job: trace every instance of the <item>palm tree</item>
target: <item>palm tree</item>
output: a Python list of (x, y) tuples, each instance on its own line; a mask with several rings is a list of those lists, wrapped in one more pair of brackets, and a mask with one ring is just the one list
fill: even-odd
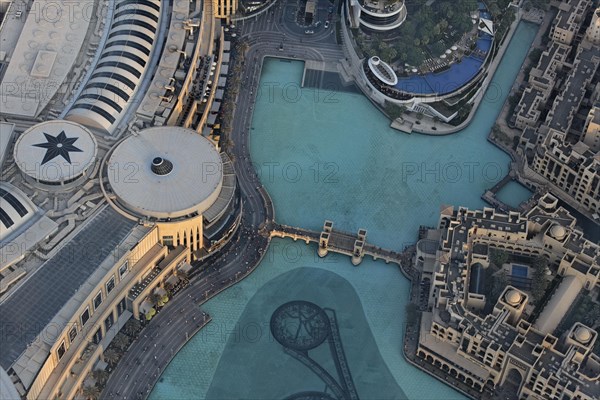
[(600, 305), (596, 304), (595, 303), (589, 312), (585, 314), (584, 319), (586, 323), (589, 326), (593, 328), (600, 320)]
[(142, 325), (140, 321), (136, 319), (130, 319), (127, 323), (125, 327), (125, 333), (130, 336), (135, 336), (142, 329)]
[(120, 359), (120, 355), (112, 348), (108, 348), (104, 353), (104, 359), (107, 363), (111, 365), (111, 366), (116, 364), (119, 360)]
[(129, 344), (129, 340), (126, 336), (119, 332), (115, 337), (113, 340), (114, 347), (115, 346), (121, 350), (124, 350)]
[(149, 295), (149, 301), (153, 304), (157, 304), (161, 297), (161, 296), (155, 293), (151, 293), (153, 294)]
[(107, 371), (103, 370), (94, 370), (92, 374), (97, 383), (97, 386), (99, 386), (103, 387), (106, 383), (108, 379), (109, 375)]
[(87, 385), (83, 387), (82, 393), (84, 397), (88, 400), (96, 400), (99, 398), (101, 391), (96, 385), (92, 386), (87, 386)]

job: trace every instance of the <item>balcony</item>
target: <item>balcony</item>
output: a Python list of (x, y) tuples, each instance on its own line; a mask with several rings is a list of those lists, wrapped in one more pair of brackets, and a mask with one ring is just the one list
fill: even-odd
[(162, 270), (158, 266), (153, 268), (151, 272), (139, 283), (135, 285), (130, 289), (129, 294), (129, 298), (133, 301), (145, 290), (160, 273)]
[(360, 0), (361, 6), (367, 11), (372, 12), (370, 13), (384, 14), (388, 15), (393, 14), (404, 6), (404, 1), (402, 0), (395, 1), (383, 0)]
[(157, 278), (164, 274), (164, 271), (176, 260), (180, 258), (181, 254), (186, 251), (187, 247), (183, 246), (178, 246), (170, 251), (168, 255), (163, 259), (145, 276), (143, 280), (132, 287), (129, 292), (129, 297), (131, 301), (135, 301), (139, 296), (143, 294), (146, 290)]

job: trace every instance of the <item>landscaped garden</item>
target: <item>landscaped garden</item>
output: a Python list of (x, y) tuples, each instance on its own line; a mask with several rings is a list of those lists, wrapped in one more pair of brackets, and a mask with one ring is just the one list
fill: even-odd
[[(443, 59), (447, 62), (460, 59), (464, 53), (473, 49), (477, 40), (478, 29), (472, 17), (476, 15), (479, 5), (477, 0), (413, 0), (406, 2), (407, 12), (407, 19), (399, 28), (389, 32), (381, 33), (367, 33), (357, 29), (353, 30), (355, 40), (359, 49), (365, 57), (378, 56), (383, 60), (401, 69), (408, 67), (422, 72), (432, 65), (422, 65), (427, 61)], [(502, 22), (503, 11), (509, 4), (511, 0), (496, 0), (485, 2), (489, 12), (496, 25), (496, 31), (503, 35), (512, 20), (507, 24)], [(452, 49), (454, 45), (452, 52), (448, 54), (447, 50)]]

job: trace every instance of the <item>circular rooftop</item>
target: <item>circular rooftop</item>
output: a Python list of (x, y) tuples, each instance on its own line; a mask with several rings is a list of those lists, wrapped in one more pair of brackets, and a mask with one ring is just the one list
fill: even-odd
[(506, 292), (505, 299), (506, 303), (512, 306), (518, 306), (522, 299), (522, 298), (521, 294), (516, 290), (512, 289)]
[(592, 334), (589, 329), (583, 326), (580, 326), (575, 329), (574, 335), (576, 340), (583, 344), (587, 344), (592, 338)]
[(120, 204), (137, 217), (147, 217), (160, 219), (177, 218), (206, 211), (216, 200), (222, 187), (223, 175), (223, 167), (221, 158), (214, 145), (207, 139), (190, 129), (178, 127), (154, 127), (142, 131), (125, 139), (114, 150), (108, 162), (107, 172), (111, 188), (118, 198)]
[(561, 241), (566, 237), (567, 233), (566, 229), (562, 226), (558, 224), (554, 224), (550, 229), (550, 235), (555, 239)]
[(97, 154), (97, 141), (91, 132), (83, 126), (74, 122), (62, 120), (53, 120), (38, 124), (30, 128), (21, 135), (16, 142), (14, 149), (14, 161), (23, 173), (42, 183), (53, 185), (71, 182), (83, 175), (90, 166), (94, 164)]

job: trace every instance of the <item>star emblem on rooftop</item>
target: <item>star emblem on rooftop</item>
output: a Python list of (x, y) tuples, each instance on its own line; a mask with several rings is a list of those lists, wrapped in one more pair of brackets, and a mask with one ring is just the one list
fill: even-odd
[(50, 161), (59, 156), (71, 164), (70, 152), (82, 152), (82, 150), (72, 144), (79, 139), (78, 137), (68, 138), (63, 130), (56, 136), (44, 133), (47, 142), (45, 143), (34, 144), (35, 147), (45, 148), (46, 152), (42, 161), (42, 165)]

